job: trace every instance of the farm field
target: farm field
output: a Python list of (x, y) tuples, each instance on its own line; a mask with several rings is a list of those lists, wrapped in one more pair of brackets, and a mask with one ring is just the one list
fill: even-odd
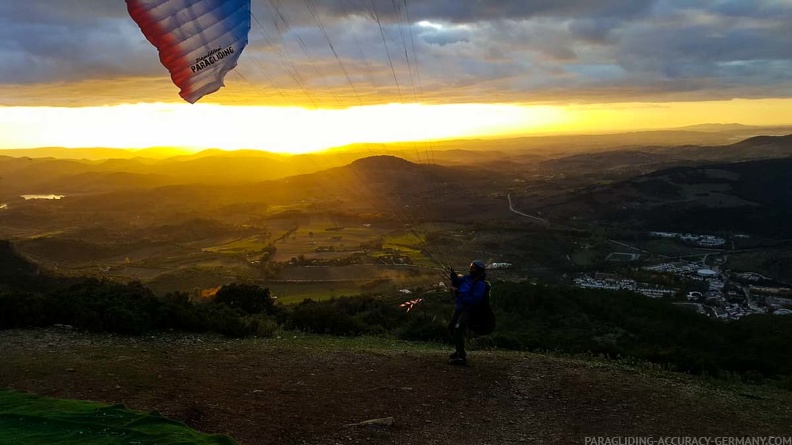
[(704, 249), (686, 245), (680, 242), (674, 240), (660, 239), (652, 239), (637, 244), (641, 249), (646, 250), (658, 255), (662, 255), (672, 257), (681, 257), (688, 256), (705, 255), (716, 250), (713, 249)]

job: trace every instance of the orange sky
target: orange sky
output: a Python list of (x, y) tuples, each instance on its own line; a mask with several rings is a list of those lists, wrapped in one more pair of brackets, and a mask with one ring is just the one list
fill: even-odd
[(224, 88), (192, 105), (182, 102), (154, 50), (128, 15), (124, 2), (41, 0), (0, 3), (0, 148), (25, 148), (46, 146), (142, 148), (152, 146), (237, 149), (250, 148), (285, 152), (302, 152), (359, 142), (379, 142), (570, 133), (602, 133), (678, 127), (707, 123), (738, 123), (746, 125), (792, 125), (792, 37), (789, 33), (792, 4), (770, 0), (756, 0), (744, 3), (658, 0), (653, 2), (611, 1), (523, 2), (495, 0), (485, 3), (406, 1), (341, 2), (325, 0), (282, 2), (251, 0), (252, 19), (248, 42), (236, 68), (226, 76)]
[(358, 142), (383, 142), (540, 134), (617, 132), (675, 127), (704, 123), (739, 123), (753, 125), (789, 125), (792, 114), (792, 100), (765, 99), (651, 104), (632, 103), (558, 106), (537, 106), (513, 104), (477, 104), (433, 105), (393, 104), (322, 110), (290, 107), (236, 106), (210, 104), (148, 103), (94, 107), (0, 107), (0, 148), (28, 148), (45, 146), (139, 148), (158, 146), (235, 149), (247, 148), (296, 153), (316, 150)]

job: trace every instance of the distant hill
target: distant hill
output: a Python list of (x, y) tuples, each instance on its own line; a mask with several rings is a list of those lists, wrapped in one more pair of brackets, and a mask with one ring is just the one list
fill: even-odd
[[(323, 201), (325, 206), (358, 212), (373, 203), (379, 206), (420, 206), (424, 215), (489, 216), (496, 218), (509, 210), (504, 204), (505, 194), (525, 183), (524, 196), (538, 196), (546, 191), (546, 180), (573, 179), (564, 184), (553, 183), (554, 196), (551, 203), (533, 199), (519, 203), (518, 208), (529, 211), (528, 207), (576, 207), (562, 195), (593, 182), (606, 183), (679, 166), (694, 167), (718, 163), (792, 157), (792, 135), (764, 135), (735, 141), (729, 132), (661, 131), (614, 135), (545, 137), (468, 141), (444, 141), (425, 146), (413, 144), (370, 145), (368, 155), (360, 145), (354, 151), (334, 150), (324, 153), (290, 156), (251, 150), (229, 152), (214, 150), (162, 159), (139, 158), (95, 160), (0, 156), (1, 204), (8, 204), (6, 216), (15, 218), (15, 224), (22, 227), (26, 218), (61, 210), (102, 209), (111, 211), (135, 208), (158, 215), (175, 214), (180, 210), (203, 211), (237, 205), (257, 207)], [(20, 195), (33, 194), (66, 194), (68, 198), (58, 205), (33, 209), (23, 214), (12, 212), (21, 200)], [(634, 185), (632, 189), (638, 197), (653, 193), (676, 194), (675, 188), (658, 180)], [(668, 145), (674, 141), (732, 141), (725, 144), (696, 144)], [(737, 202), (735, 197), (724, 202)]]
[[(170, 164), (174, 172), (204, 169), (207, 175), (214, 169), (222, 170), (208, 182), (181, 182), (163, 173), (147, 175), (90, 171), (79, 173), (80, 169), (91, 170), (104, 163), (70, 160), (0, 158), (0, 176), (10, 184), (3, 191), (3, 215), (14, 236), (27, 232), (32, 223), (38, 230), (61, 231), (83, 226), (88, 222), (82, 215), (93, 211), (96, 218), (111, 226), (128, 227), (142, 222), (199, 216), (221, 219), (242, 213), (247, 216), (281, 214), (285, 216), (303, 212), (386, 217), (395, 222), (414, 223), (424, 219), (463, 220), (487, 220), (510, 214), (504, 198), (490, 195), (512, 185), (513, 176), (481, 167), (418, 164), (393, 156), (376, 156), (354, 161), (348, 165), (325, 168), (316, 164), (317, 171), (274, 179), (244, 182), (233, 177), (241, 171), (208, 157)], [(62, 193), (67, 197), (54, 202), (24, 201), (18, 195), (26, 193)], [(222, 158), (231, 164), (238, 163), (248, 169), (258, 168), (249, 158)], [(135, 162), (135, 168), (148, 168), (133, 160), (117, 160), (112, 162)], [(285, 176), (289, 169), (278, 167), (275, 172)], [(23, 165), (16, 170), (11, 167), (17, 164)], [(50, 174), (35, 174), (36, 170)], [(82, 246), (90, 252), (93, 247)]]
[(436, 165), (417, 164), (395, 156), (386, 155), (384, 156), (374, 156), (358, 159), (347, 165), (328, 169), (269, 182), (269, 186), (295, 187), (301, 189), (312, 186), (318, 186), (320, 190), (336, 190), (349, 187), (374, 187), (378, 185), (382, 186), (382, 190), (391, 189), (397, 185), (407, 187), (407, 189), (423, 189), (437, 187), (439, 183), (450, 180), (456, 182), (455, 177), (463, 177), (468, 170), (461, 167), (451, 167)]
[(66, 193), (92, 193), (157, 187), (173, 183), (173, 179), (163, 175), (148, 175), (136, 173), (120, 172), (85, 172), (49, 180), (44, 180), (37, 184), (36, 188), (29, 191), (47, 193), (51, 192)]
[(32, 291), (39, 291), (44, 290), (53, 285), (57, 281), (41, 270), (38, 266), (22, 256), (16, 249), (11, 242), (4, 240), (0, 240), (0, 290), (6, 289)]
[(614, 149), (652, 145), (664, 146), (687, 145), (726, 145), (735, 141), (758, 135), (780, 135), (792, 133), (792, 125), (782, 126), (752, 126), (733, 123), (709, 123), (676, 128), (600, 134), (543, 135), (482, 139), (461, 139), (389, 143), (359, 143), (331, 148), (325, 151), (308, 155), (294, 156), (254, 149), (229, 151), (217, 149), (209, 149), (198, 151), (176, 147), (153, 147), (142, 149), (45, 147), (24, 149), (0, 149), (0, 156), (43, 158), (97, 160), (112, 159), (146, 159), (161, 160), (171, 158), (193, 159), (218, 156), (267, 157), (271, 159), (297, 158), (314, 156), (326, 158), (343, 155), (349, 164), (351, 155), (358, 157), (368, 157), (376, 155), (397, 155), (416, 162), (432, 162), (433, 156), (439, 155), (442, 162), (454, 162), (454, 158), (467, 158), (469, 152), (530, 152), (537, 157), (552, 154), (571, 154), (602, 149)]
[(765, 128), (760, 126), (752, 126), (735, 123), (707, 123), (705, 124), (701, 124), (679, 127), (678, 130), (693, 131), (713, 131), (717, 132), (722, 131), (744, 130), (749, 129), (757, 130)]
[(54, 193), (119, 190), (138, 188), (148, 188), (171, 184), (220, 184), (264, 181), (327, 168), (324, 164), (289, 162), (265, 153), (258, 155), (245, 152), (200, 157), (184, 156), (161, 160), (146, 160), (138, 158), (100, 160), (39, 158), (0, 156), (0, 176), (4, 181), (3, 193), (8, 194)]
[(731, 147), (739, 149), (783, 150), (783, 154), (790, 154), (792, 151), (792, 134), (784, 136), (755, 136), (734, 144)]
[(38, 274), (38, 267), (26, 260), (17, 252), (9, 241), (5, 240), (0, 240), (0, 281), (6, 282), (10, 279), (26, 276), (34, 276)]
[(792, 158), (782, 158), (733, 163), (726, 163), (668, 168), (609, 185), (588, 187), (575, 194), (568, 201), (543, 210), (558, 215), (585, 217), (605, 221), (622, 226), (652, 230), (735, 232), (792, 238)]
[(634, 169), (644, 166), (657, 168), (658, 165), (667, 165), (680, 160), (669, 153), (653, 153), (648, 151), (634, 150), (622, 150), (574, 155), (557, 159), (542, 161), (540, 165), (542, 169), (570, 174), (588, 174), (592, 172), (599, 173), (627, 168)]
[(613, 150), (580, 154), (545, 160), (539, 163), (541, 169), (571, 174), (588, 174), (594, 172), (598, 173), (610, 171), (629, 170), (640, 173), (681, 165), (696, 165), (717, 162), (734, 162), (761, 159), (780, 158), (792, 156), (792, 134), (783, 136), (756, 136), (732, 144), (712, 146), (686, 145), (669, 147), (663, 146), (649, 146), (632, 149)]
[(192, 151), (173, 147), (154, 147), (143, 149), (96, 148), (75, 148), (53, 147), (43, 147), (41, 148), (19, 149), (4, 149), (0, 150), (0, 156), (39, 158), (78, 159), (90, 160), (123, 159), (142, 158), (161, 159), (188, 154)]
[(224, 195), (233, 196), (236, 202), (265, 202), (270, 206), (308, 206), (315, 212), (327, 212), (352, 215), (375, 213), (391, 221), (406, 224), (413, 224), (422, 220), (469, 221), (491, 220), (510, 215), (505, 199), (491, 196), (492, 190), (505, 190), (514, 178), (482, 167), (436, 165), (415, 163), (395, 156), (374, 156), (354, 161), (350, 164), (310, 173), (252, 184), (229, 185), (221, 191)]

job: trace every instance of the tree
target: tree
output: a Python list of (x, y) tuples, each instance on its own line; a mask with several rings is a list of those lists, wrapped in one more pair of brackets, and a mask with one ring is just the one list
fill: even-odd
[(269, 244), (261, 250), (262, 255), (260, 259), (261, 263), (266, 263), (271, 260), (272, 260), (277, 250), (277, 248), (273, 245), (275, 244)]
[(275, 312), (274, 301), (268, 288), (262, 288), (256, 285), (232, 283), (224, 286), (215, 294), (214, 303), (221, 303), (249, 314), (267, 313), (271, 314)]

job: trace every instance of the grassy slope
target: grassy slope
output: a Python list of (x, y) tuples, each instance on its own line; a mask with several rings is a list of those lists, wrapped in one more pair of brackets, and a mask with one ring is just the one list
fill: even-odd
[[(206, 336), (172, 335), (138, 338), (124, 338), (48, 330), (0, 332), (0, 386), (60, 397), (126, 404), (131, 409), (154, 410), (205, 432), (229, 434), (244, 445), (272, 443), (285, 444), (351, 443), (368, 444), (427, 443), (441, 444), (518, 443), (583, 443), (585, 436), (792, 436), (792, 393), (762, 387), (738, 385), (668, 373), (647, 366), (502, 351), (473, 351), (469, 368), (453, 368), (445, 364), (445, 346), (378, 339), (319, 337), (284, 332), (279, 339), (229, 340)], [(381, 417), (394, 417), (394, 425), (381, 429), (350, 427), (345, 425)]]
[(82, 445), (114, 445), (122, 442), (140, 444), (175, 445), (187, 443), (195, 445), (234, 445), (233, 441), (227, 436), (201, 434), (180, 423), (161, 417), (155, 412), (144, 413), (128, 410), (122, 405), (106, 405), (94, 402), (43, 397), (28, 393), (9, 390), (0, 390), (0, 443), (35, 445), (48, 445), (54, 443), (65, 445), (75, 444)]

